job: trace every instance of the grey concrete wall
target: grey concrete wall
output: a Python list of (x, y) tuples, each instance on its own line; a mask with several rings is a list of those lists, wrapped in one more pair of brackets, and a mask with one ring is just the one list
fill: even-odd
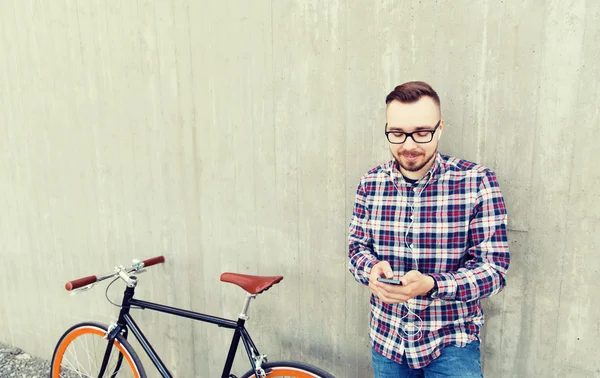
[[(316, 364), (340, 377), (370, 377), (367, 292), (346, 271), (346, 234), (359, 175), (389, 157), (382, 132), (385, 94), (398, 83), (415, 79), (427, 80), (439, 91), (447, 127), (441, 151), (487, 165), (497, 172), (509, 207), (512, 262), (506, 291), (485, 303), (487, 315), (483, 352), (486, 377), (600, 377), (600, 302), (597, 297), (599, 270), (600, 174), (596, 164), (599, 118), (600, 1), (437, 1), (230, 1), (140, 0), (136, 2), (74, 1), (34, 2), (0, 1), (0, 239), (2, 243), (0, 273), (0, 339), (48, 359), (60, 334), (74, 322), (90, 319), (110, 321), (118, 311), (104, 300), (103, 286), (72, 298), (61, 288), (65, 281), (88, 274), (104, 273), (132, 259), (164, 254), (168, 262), (141, 276), (140, 297), (226, 317), (236, 317), (244, 298), (241, 289), (218, 282), (221, 271), (285, 276), (284, 282), (259, 297), (251, 309), (250, 332), (271, 359), (299, 359)], [(230, 333), (219, 328), (141, 311), (137, 319), (177, 377), (219, 376)], [(240, 359), (235, 367), (240, 375), (245, 366)]]

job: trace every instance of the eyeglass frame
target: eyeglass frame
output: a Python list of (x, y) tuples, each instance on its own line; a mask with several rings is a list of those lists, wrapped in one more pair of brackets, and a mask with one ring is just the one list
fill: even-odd
[[(390, 133), (399, 132), (397, 131), (388, 131), (387, 128), (388, 124), (386, 123), (384, 128), (385, 132), (384, 132), (389, 143), (394, 144), (401, 144), (405, 143), (408, 138), (410, 137), (413, 141), (414, 142), (418, 144), (424, 144), (429, 143), (433, 140), (433, 136), (441, 123), (441, 119), (440, 119), (435, 126), (433, 130), (417, 130), (409, 133), (401, 131), (399, 131), (405, 135), (405, 137), (404, 141), (400, 142), (394, 142), (390, 141), (389, 135)], [(419, 142), (414, 139), (413, 134), (417, 133), (421, 133), (423, 132), (427, 132), (431, 133), (431, 138), (429, 141), (425, 142)]]

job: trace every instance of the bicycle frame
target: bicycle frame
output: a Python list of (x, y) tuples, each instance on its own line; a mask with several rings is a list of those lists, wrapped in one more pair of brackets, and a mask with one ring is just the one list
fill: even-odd
[[(150, 310), (187, 318), (198, 321), (214, 324), (220, 327), (235, 330), (221, 377), (226, 378), (230, 375), (236, 352), (240, 339), (242, 340), (253, 370), (258, 374), (263, 360), (245, 327), (246, 313), (250, 300), (256, 296), (248, 294), (241, 314), (237, 321), (222, 318), (145, 301), (133, 298), (135, 290), (135, 282), (132, 286), (128, 286), (125, 291), (117, 324), (108, 329), (108, 344), (100, 375), (104, 373), (113, 344), (114, 339), (119, 332), (126, 338), (130, 329), (163, 378), (172, 378), (173, 377), (132, 317), (129, 312), (132, 306), (138, 308)], [(122, 354), (117, 364), (116, 371), (121, 367)], [(259, 361), (258, 368), (256, 362)], [(135, 281), (135, 277), (131, 277)]]

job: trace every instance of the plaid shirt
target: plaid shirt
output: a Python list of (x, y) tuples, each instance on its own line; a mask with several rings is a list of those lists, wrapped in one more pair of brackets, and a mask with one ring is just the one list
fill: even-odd
[[(413, 269), (433, 277), (437, 281), (439, 297), (433, 300), (421, 295), (403, 304), (387, 305), (371, 294), (370, 336), (374, 350), (387, 357), (415, 369), (425, 366), (439, 355), (446, 345), (463, 346), (478, 338), (484, 319), (480, 299), (500, 292), (505, 285), (504, 277), (510, 262), (507, 237), (507, 218), (504, 200), (494, 173), (488, 169), (474, 163), (438, 154), (432, 166), (425, 176), (412, 185), (405, 181), (394, 160), (373, 169), (360, 179), (349, 232), (349, 269), (358, 282), (368, 286), (370, 269), (379, 261), (389, 261), (396, 279)], [(414, 334), (415, 328), (409, 329), (411, 325), (421, 327), (420, 337)]]

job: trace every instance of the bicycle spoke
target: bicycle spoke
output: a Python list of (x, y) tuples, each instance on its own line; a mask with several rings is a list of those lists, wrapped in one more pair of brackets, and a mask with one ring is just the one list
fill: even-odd
[[(71, 366), (73, 371), (76, 373), (78, 373), (80, 377), (85, 377), (80, 373), (79, 368), (80, 365), (79, 360), (75, 352), (72, 351), (74, 350), (69, 350), (70, 353), (74, 358), (77, 365), (77, 367), (72, 364), (70, 360), (67, 359), (67, 363)], [(88, 374), (87, 374), (88, 376), (90, 375)]]
[[(97, 367), (95, 366), (94, 365), (94, 369), (92, 370), (92, 363), (96, 364), (94, 360), (93, 362), (91, 357), (90, 359), (89, 352), (88, 353), (88, 357), (89, 367), (90, 371), (96, 371), (97, 371)], [(88, 344), (87, 337), (84, 337), (85, 347), (86, 351), (90, 350)], [(96, 349), (97, 348), (94, 348), (94, 353)]]
[[(87, 345), (87, 337), (84, 338), (86, 346), (85, 350), (87, 357), (89, 365), (90, 372), (89, 375), (91, 378), (91, 372), (94, 371), (94, 372), (98, 371), (98, 370), (95, 365), (93, 370), (91, 365), (92, 363), (92, 358), (91, 358), (89, 349)], [(82, 368), (83, 370), (83, 365)], [(94, 349), (95, 351), (95, 348)]]
[[(107, 364), (106, 373), (108, 377), (112, 377), (114, 374), (118, 361), (118, 357), (119, 353), (117, 352), (118, 353), (113, 354), (111, 352), (111, 356)], [(117, 361), (115, 362), (113, 367), (113, 360), (115, 356), (115, 354), (116, 354)]]

